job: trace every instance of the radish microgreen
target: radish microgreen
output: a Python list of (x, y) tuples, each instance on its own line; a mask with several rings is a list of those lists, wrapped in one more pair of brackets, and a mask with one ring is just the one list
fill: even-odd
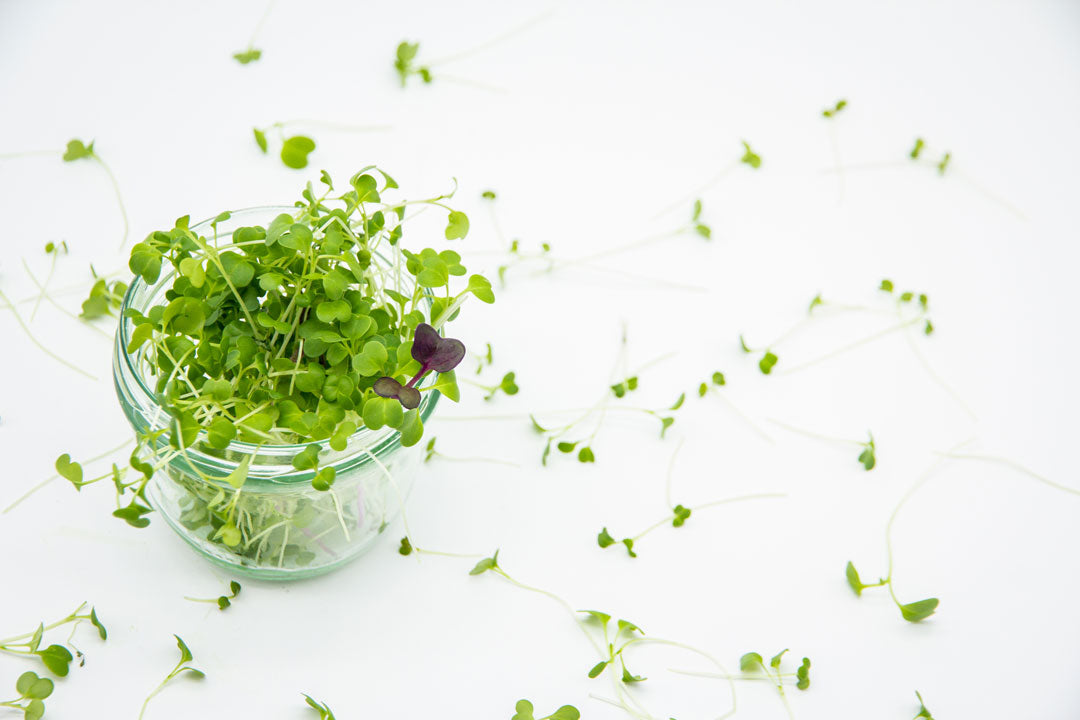
[(534, 706), (528, 699), (520, 699), (515, 706), (515, 713), (510, 720), (580, 720), (580, 713), (576, 707), (569, 705), (565, 705), (561, 706), (551, 714), (538, 718), (534, 715)]
[(229, 584), (229, 594), (219, 596), (216, 598), (197, 598), (185, 596), (185, 600), (194, 602), (211, 603), (216, 604), (220, 610), (224, 610), (231, 606), (231, 601), (238, 596), (242, 589), (240, 583), (232, 580)]
[(142, 720), (148, 705), (151, 700), (165, 688), (167, 684), (175, 678), (185, 673), (196, 679), (203, 679), (206, 673), (187, 664), (193, 660), (192, 653), (187, 645), (178, 635), (174, 635), (181, 654), (181, 659), (160, 684), (145, 698), (138, 716), (138, 720)]

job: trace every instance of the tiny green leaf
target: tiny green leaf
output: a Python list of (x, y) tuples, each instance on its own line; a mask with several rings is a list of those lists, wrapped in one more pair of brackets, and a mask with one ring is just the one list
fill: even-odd
[(86, 146), (80, 139), (72, 139), (67, 143), (67, 147), (62, 157), (63, 161), (70, 162), (80, 159), (94, 156), (93, 142)]
[(764, 662), (762, 656), (755, 652), (749, 652), (740, 657), (740, 672), (756, 672), (762, 670), (764, 666)]
[(811, 664), (808, 658), (804, 657), (801, 664), (797, 669), (796, 673), (797, 679), (796, 687), (801, 690), (806, 690), (810, 687), (809, 671)]
[(600, 548), (606, 548), (613, 545), (616, 541), (609, 533), (606, 527), (604, 527), (597, 537), (597, 541)]
[(308, 155), (315, 150), (316, 145), (314, 140), (305, 136), (294, 136), (284, 140), (280, 156), (284, 164), (288, 167), (295, 169), (302, 169), (308, 165)]
[(401, 539), (400, 544), (398, 551), (402, 556), (408, 556), (413, 552), (413, 548), (409, 538), (406, 536)]
[(478, 575), (491, 570), (498, 569), (497, 556), (499, 555), (497, 550), (492, 557), (484, 558), (477, 563), (469, 573), (471, 575)]
[(777, 355), (770, 351), (767, 351), (760, 360), (759, 363), (759, 367), (761, 372), (766, 375), (770, 374), (778, 359)]
[(845, 575), (848, 583), (857, 596), (861, 596), (862, 591), (866, 587), (861, 581), (861, 579), (855, 567), (850, 560), (847, 564), (845, 571)]
[(467, 236), (469, 229), (469, 220), (465, 213), (458, 211), (451, 211), (448, 216), (448, 223), (444, 233), (447, 240), (462, 239)]
[(934, 614), (939, 604), (938, 598), (930, 598), (899, 606), (903, 617), (908, 622), (916, 623), (924, 620)]

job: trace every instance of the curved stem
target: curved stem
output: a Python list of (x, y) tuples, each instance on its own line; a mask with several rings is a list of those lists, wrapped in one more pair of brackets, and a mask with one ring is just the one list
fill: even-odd
[(15, 306), (7, 296), (0, 290), (0, 300), (4, 301), (19, 325), (30, 340), (36, 346), (44, 353), (58, 362), (91, 380), (96, 381), (97, 377), (65, 360), (47, 348), (35, 337), (18, 312)]

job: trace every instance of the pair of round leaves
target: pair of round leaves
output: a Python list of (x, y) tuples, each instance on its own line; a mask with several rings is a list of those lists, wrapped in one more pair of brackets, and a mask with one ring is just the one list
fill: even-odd
[(464, 357), (466, 350), (464, 345), (460, 340), (441, 337), (436, 329), (426, 323), (420, 323), (415, 330), (411, 352), (412, 358), (421, 364), (421, 369), (405, 386), (394, 378), (385, 376), (378, 379), (373, 386), (375, 393), (381, 397), (397, 399), (404, 408), (411, 409), (418, 407), (420, 400), (420, 393), (414, 386), (416, 382), (431, 370), (442, 373), (452, 371)]

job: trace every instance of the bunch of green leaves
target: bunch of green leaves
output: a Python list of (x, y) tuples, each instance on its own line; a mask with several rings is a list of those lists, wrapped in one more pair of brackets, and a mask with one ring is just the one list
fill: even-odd
[[(405, 412), (398, 400), (379, 396), (371, 389), (379, 378), (407, 378), (421, 367), (412, 356), (412, 336), (419, 325), (429, 322), (436, 327), (454, 318), (469, 295), (493, 303), (490, 282), (475, 274), (455, 293), (451, 288), (456, 278), (467, 275), (458, 252), (426, 248), (415, 254), (401, 246), (406, 202), (387, 202), (382, 196), (398, 186), (390, 176), (370, 167), (354, 174), (346, 191), (335, 193), (331, 178), (323, 172), (324, 193), (318, 195), (309, 182), (294, 213), (281, 213), (267, 226), (238, 227), (224, 245), (216, 227), (231, 216), (224, 212), (210, 223), (211, 238), (195, 233), (184, 216), (169, 231), (156, 231), (132, 249), (129, 266), (146, 284), (156, 283), (166, 264), (173, 270), (163, 305), (127, 313), (133, 327), (127, 348), (155, 378), (155, 389), (171, 417), (167, 439), (174, 455), (198, 441), (206, 451), (222, 450), (234, 439), (261, 444), (308, 444), (292, 464), (319, 477), (320, 440), (339, 452), (358, 429), (399, 429), (404, 446), (418, 443), (423, 431), (418, 409)], [(410, 203), (446, 209), (448, 240), (466, 236), (468, 218), (443, 203), (452, 193)], [(451, 370), (420, 391), (438, 390), (454, 401), (459, 399), (455, 375)], [(323, 475), (326, 488), (333, 479)]]
[(318, 712), (320, 720), (336, 720), (334, 713), (327, 704), (318, 702), (310, 696), (306, 694), (302, 694), (308, 706)]
[(0, 701), (0, 707), (6, 707), (23, 711), (23, 720), (39, 720), (45, 713), (45, 706), (43, 701), (52, 694), (54, 687), (53, 680), (46, 678), (42, 678), (32, 671), (27, 671), (19, 676), (14, 687), (19, 696), (11, 701)]
[(218, 596), (217, 598), (201, 598), (185, 597), (185, 599), (194, 602), (203, 602), (216, 604), (220, 610), (224, 610), (231, 606), (231, 601), (235, 599), (240, 593), (242, 588), (239, 582), (235, 581), (230, 581), (229, 586), (230, 594)]
[(939, 604), (939, 598), (930, 598), (908, 603), (902, 603), (898, 600), (893, 588), (891, 575), (872, 583), (863, 582), (853, 563), (849, 561), (844, 572), (848, 584), (857, 596), (861, 596), (864, 590), (884, 586), (888, 587), (892, 599), (900, 611), (903, 618), (909, 622), (915, 623), (920, 622), (933, 615)]
[(137, 720), (142, 720), (149, 702), (164, 689), (167, 684), (175, 678), (186, 673), (197, 680), (206, 677), (204, 672), (187, 664), (193, 661), (193, 655), (188, 646), (178, 635), (174, 635), (181, 654), (180, 660), (160, 684), (145, 698)]
[(510, 720), (580, 720), (580, 713), (576, 707), (569, 705), (565, 705), (561, 706), (551, 714), (540, 718), (535, 717), (533, 704), (528, 699), (520, 699), (515, 706), (515, 713)]

